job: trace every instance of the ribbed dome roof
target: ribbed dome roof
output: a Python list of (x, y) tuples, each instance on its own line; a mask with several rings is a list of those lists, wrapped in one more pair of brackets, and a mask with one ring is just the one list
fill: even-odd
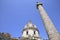
[(36, 25), (33, 24), (32, 21), (29, 21), (28, 24), (25, 25), (24, 29), (27, 28), (36, 28)]

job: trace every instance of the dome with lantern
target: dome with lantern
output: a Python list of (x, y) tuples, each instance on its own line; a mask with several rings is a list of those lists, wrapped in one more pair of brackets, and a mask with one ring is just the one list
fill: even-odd
[(33, 24), (32, 21), (29, 21), (28, 24), (26, 24), (23, 30), (22, 35), (23, 33), (22, 37), (39, 37), (39, 31), (36, 26), (36, 25)]

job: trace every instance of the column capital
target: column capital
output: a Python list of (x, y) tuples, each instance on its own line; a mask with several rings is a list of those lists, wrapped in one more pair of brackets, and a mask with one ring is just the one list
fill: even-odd
[(36, 3), (37, 10), (39, 5), (44, 5), (40, 2), (41, 3), (37, 2)]

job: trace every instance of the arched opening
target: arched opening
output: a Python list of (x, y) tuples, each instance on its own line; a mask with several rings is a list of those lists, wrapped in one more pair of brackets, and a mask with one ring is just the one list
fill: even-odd
[(26, 31), (26, 35), (28, 35), (28, 31)]
[(34, 31), (34, 36), (36, 33), (36, 31)]

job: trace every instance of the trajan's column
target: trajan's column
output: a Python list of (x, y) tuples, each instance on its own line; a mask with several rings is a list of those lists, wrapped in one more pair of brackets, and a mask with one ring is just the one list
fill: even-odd
[(59, 36), (60, 38), (59, 34), (54, 26), (54, 25), (49, 17), (44, 9), (42, 4), (37, 2), (36, 6), (37, 4), (37, 8), (40, 12), (41, 17), (43, 21), (45, 27), (49, 40), (60, 40)]

